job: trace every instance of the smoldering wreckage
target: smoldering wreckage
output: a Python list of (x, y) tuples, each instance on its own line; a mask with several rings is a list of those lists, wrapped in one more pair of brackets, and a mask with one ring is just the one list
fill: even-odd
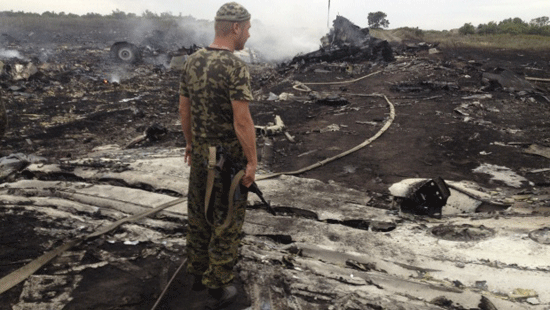
[[(443, 50), (430, 43), (378, 40), (340, 16), (319, 50), (275, 66), (256, 61), (250, 64), (256, 101), (250, 104), (257, 128), (262, 167), (257, 182), (277, 214), (271, 216), (254, 196), (247, 214), (237, 271), (241, 299), (229, 308), (235, 309), (550, 309), (550, 226), (548, 222), (550, 194), (549, 55), (521, 55), (510, 50), (489, 54), (474, 50)], [(49, 61), (39, 61), (44, 50), (3, 35), (5, 47), (20, 56), (3, 58), (1, 86), (8, 122), (0, 153), (0, 241), (0, 304), (2, 309), (193, 309), (206, 296), (191, 296), (184, 272), (176, 272), (185, 254), (186, 193), (188, 168), (182, 161), (184, 142), (177, 114), (177, 64), (172, 68), (147, 60), (159, 53), (133, 58), (144, 49), (127, 42), (115, 48), (115, 61), (105, 62), (114, 47), (103, 44), (60, 44), (51, 50)]]

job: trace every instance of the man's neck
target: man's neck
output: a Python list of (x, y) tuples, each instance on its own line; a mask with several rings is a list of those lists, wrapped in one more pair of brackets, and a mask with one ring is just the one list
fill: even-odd
[(219, 38), (215, 38), (213, 43), (209, 46), (211, 48), (228, 50), (229, 51), (234, 52), (235, 49), (233, 44), (227, 40), (224, 40)]

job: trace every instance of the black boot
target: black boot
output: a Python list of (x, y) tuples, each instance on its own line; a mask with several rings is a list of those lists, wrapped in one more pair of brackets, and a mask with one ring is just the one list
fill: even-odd
[(193, 280), (191, 289), (196, 292), (205, 290), (206, 288), (206, 287), (202, 282), (202, 275), (192, 275)]
[(236, 301), (238, 292), (236, 287), (233, 285), (229, 285), (227, 286), (215, 289), (209, 289), (209, 293), (217, 302), (216, 307), (224, 307)]

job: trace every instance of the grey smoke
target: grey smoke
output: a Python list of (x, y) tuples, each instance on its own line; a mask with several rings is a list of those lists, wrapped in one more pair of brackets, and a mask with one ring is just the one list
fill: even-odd
[(257, 20), (252, 20), (251, 36), (247, 44), (248, 47), (259, 52), (263, 58), (271, 62), (279, 62), (288, 60), (301, 53), (308, 53), (318, 49), (321, 43), (320, 40), (325, 33), (326, 35), (326, 29), (297, 28), (282, 26), (268, 26)]
[[(251, 20), (252, 27), (250, 30), (250, 37), (246, 45), (250, 49), (259, 54), (261, 58), (269, 62), (280, 62), (290, 59), (300, 53), (306, 53), (319, 49), (321, 37), (326, 33), (326, 29), (295, 28), (280, 26), (274, 27), (268, 26), (257, 20)], [(205, 46), (210, 44), (214, 37), (214, 22), (203, 20), (196, 20), (191, 17), (179, 23), (180, 33), (183, 34), (178, 39), (180, 46), (188, 47), (194, 44), (201, 46)]]
[(20, 52), (16, 50), (14, 50), (0, 49), (0, 59), (10, 59), (15, 58), (23, 60), (27, 60), (26, 57), (22, 56)]
[(178, 24), (181, 30), (185, 35), (181, 38), (183, 45), (188, 47), (194, 44), (196, 45), (203, 46), (209, 45), (212, 41), (214, 37), (214, 24), (212, 21), (202, 20), (197, 20), (191, 17), (187, 17)]

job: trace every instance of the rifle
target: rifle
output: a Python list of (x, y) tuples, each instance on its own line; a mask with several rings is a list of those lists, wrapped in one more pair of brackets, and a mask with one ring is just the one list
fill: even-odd
[[(246, 167), (245, 167), (240, 163), (232, 159), (224, 150), (220, 145), (217, 149), (217, 159), (216, 168), (219, 172), (224, 171), (229, 171), (229, 177), (227, 177), (231, 183), (240, 171), (244, 171)], [(276, 215), (276, 212), (266, 200), (263, 196), (263, 194), (256, 183), (257, 182), (253, 182), (248, 188), (240, 183), (235, 192), (235, 196), (238, 197), (248, 192), (251, 192), (257, 195), (266, 207), (267, 211), (273, 215)], [(230, 199), (234, 199), (231, 196)]]

